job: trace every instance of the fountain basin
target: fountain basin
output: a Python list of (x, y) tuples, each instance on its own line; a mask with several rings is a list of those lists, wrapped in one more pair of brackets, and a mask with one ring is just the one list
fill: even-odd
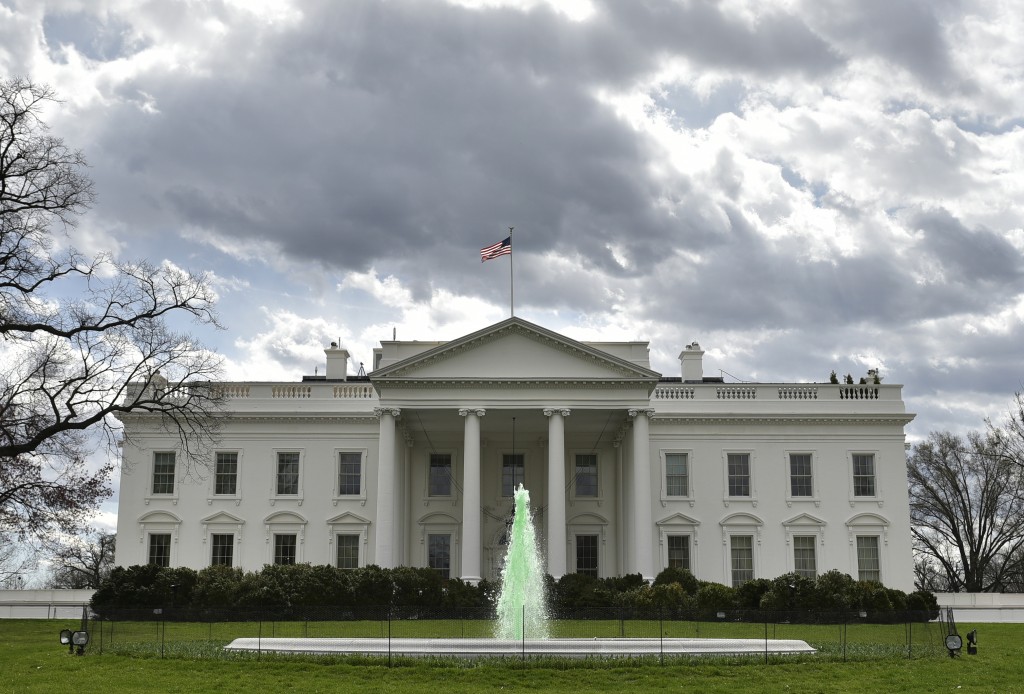
[(263, 652), (313, 654), (394, 655), (413, 657), (485, 657), (516, 656), (588, 658), (633, 657), (659, 655), (727, 656), (765, 654), (812, 654), (818, 652), (802, 640), (784, 639), (622, 638), (578, 638), (531, 640), (524, 641), (480, 638), (261, 638), (239, 638), (226, 645), (225, 650), (236, 652)]

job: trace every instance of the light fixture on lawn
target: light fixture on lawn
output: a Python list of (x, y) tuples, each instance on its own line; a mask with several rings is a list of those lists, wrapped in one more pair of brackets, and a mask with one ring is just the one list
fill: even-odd
[(72, 631), (69, 629), (65, 629), (60, 632), (60, 643), (69, 647), (69, 653), (77, 653), (77, 655), (84, 655), (85, 646), (89, 643), (89, 636), (88, 632), (83, 630), (77, 631)]

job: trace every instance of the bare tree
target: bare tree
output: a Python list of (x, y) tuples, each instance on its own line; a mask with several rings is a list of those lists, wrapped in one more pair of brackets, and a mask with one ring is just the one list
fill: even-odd
[(104, 256), (89, 258), (73, 249), (57, 250), (56, 233), (65, 232), (94, 200), (93, 184), (85, 172), (85, 158), (49, 133), (39, 114), (56, 97), (50, 89), (19, 78), (0, 82), (0, 530), (20, 536), (78, 529), (100, 500), (108, 495), (113, 462), (89, 462), (97, 432), (112, 452), (121, 432), (115, 417), (143, 413), (155, 414), (160, 425), (178, 434), (186, 461), (193, 462), (213, 433), (210, 413), (217, 405), (217, 394), (206, 384), (218, 374), (220, 360), (189, 335), (170, 328), (188, 321), (220, 327), (213, 307), (214, 295), (207, 278), (165, 264), (115, 262)]
[(933, 432), (927, 440), (915, 446), (907, 461), (910, 498), (910, 512), (914, 544), (919, 560), (935, 561), (949, 588), (955, 592), (986, 592), (1004, 589), (1017, 572), (1018, 561), (1012, 560), (1024, 551), (1024, 482), (1019, 465), (1001, 436), (971, 432), (964, 439), (947, 432)]
[(15, 537), (8, 533), (0, 532), (0, 589), (19, 589), (31, 587), (31, 577), (35, 574), (41, 552), (39, 541), (18, 542)]
[(110, 573), (114, 564), (116, 537), (113, 533), (98, 533), (91, 538), (73, 537), (52, 548), (52, 562), (48, 587), (72, 589), (99, 588), (100, 584)]

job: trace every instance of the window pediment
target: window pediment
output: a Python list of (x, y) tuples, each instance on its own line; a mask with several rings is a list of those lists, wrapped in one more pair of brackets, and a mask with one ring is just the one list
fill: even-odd
[(149, 512), (139, 517), (138, 522), (144, 523), (180, 524), (183, 520), (174, 514), (167, 511), (158, 510)]
[(307, 520), (300, 515), (289, 511), (282, 511), (271, 514), (264, 519), (264, 523), (268, 525), (273, 524), (306, 524)]
[(689, 525), (696, 526), (700, 525), (700, 521), (681, 513), (676, 513), (659, 521), (655, 524), (659, 526), (676, 525)]
[(828, 524), (827, 522), (810, 514), (805, 513), (801, 513), (787, 520), (782, 521), (782, 525), (788, 527), (792, 526), (797, 527), (822, 527)]

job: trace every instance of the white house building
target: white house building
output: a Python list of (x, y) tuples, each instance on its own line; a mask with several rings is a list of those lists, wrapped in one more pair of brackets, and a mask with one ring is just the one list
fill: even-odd
[(903, 429), (914, 417), (905, 411), (899, 384), (729, 383), (703, 376), (703, 350), (695, 343), (683, 348), (679, 375), (664, 376), (650, 369), (648, 342), (582, 343), (515, 317), (450, 342), (389, 341), (376, 350), (369, 376), (348, 375), (349, 352), (334, 345), (326, 351), (326, 374), (288, 383), (247, 382), (216, 385), (226, 397), (223, 426), (202, 480), (185, 476), (178, 443), (146, 415), (124, 416), (127, 437), (119, 500), (117, 563), (202, 567), (220, 563), (255, 570), (266, 564), (302, 562), (340, 566), (428, 566), (471, 582), (499, 577), (514, 489), (521, 482), (529, 491), (548, 571), (556, 578), (571, 571), (606, 576), (639, 573), (649, 580), (668, 565), (686, 568), (700, 579), (735, 585), (754, 577), (772, 578), (792, 570), (811, 577), (831, 569), (913, 591), (913, 576)]

